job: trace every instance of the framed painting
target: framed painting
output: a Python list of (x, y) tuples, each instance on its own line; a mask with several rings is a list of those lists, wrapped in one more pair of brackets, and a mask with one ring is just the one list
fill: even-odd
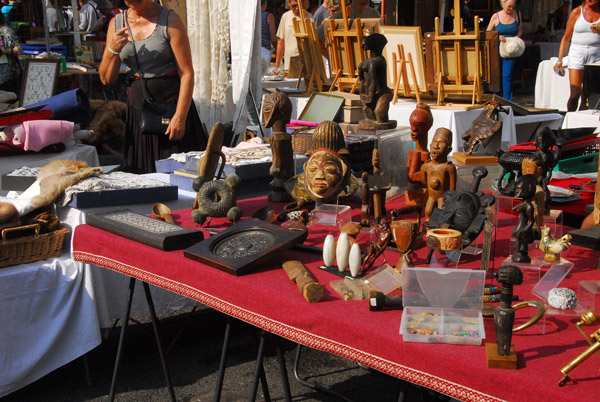
[[(388, 42), (384, 50), (383, 54), (387, 61), (388, 79), (388, 86), (392, 89), (394, 84), (393, 65), (393, 53), (396, 53), (396, 60), (399, 60), (399, 46), (402, 45), (406, 59), (410, 53), (414, 65), (418, 88), (422, 91), (426, 90), (426, 71), (423, 47), (423, 40), (420, 26), (381, 26), (381, 32), (386, 38)], [(415, 90), (412, 74), (408, 73), (408, 81), (412, 90)]]
[[(479, 65), (481, 71), (477, 71), (475, 40), (462, 40), (460, 46), (460, 53), (456, 51), (453, 41), (433, 41), (434, 33), (425, 33), (427, 90), (437, 90), (436, 71), (444, 71), (443, 83), (449, 85), (459, 81), (470, 84), (475, 82), (474, 77), (478, 74), (484, 91), (493, 92), (500, 90), (500, 74), (498, 74), (500, 67), (498, 31), (480, 32), (480, 56)], [(435, 54), (441, 52), (442, 66), (438, 66)], [(456, 66), (462, 66), (461, 77), (457, 77)], [(456, 59), (458, 53), (461, 60)]]
[(27, 59), (26, 61), (19, 101), (20, 106), (23, 107), (42, 101), (54, 95), (60, 70), (60, 60), (46, 59)]

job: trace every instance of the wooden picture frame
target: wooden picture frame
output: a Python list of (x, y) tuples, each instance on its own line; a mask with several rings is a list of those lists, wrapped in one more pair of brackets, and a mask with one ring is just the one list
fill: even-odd
[[(500, 68), (499, 45), (498, 31), (490, 31), (488, 32), (480, 32), (480, 50), (481, 54), (480, 67), (480, 79), (484, 91), (489, 92), (495, 92), (500, 91), (500, 74), (497, 74)], [(435, 74), (436, 69), (434, 53), (434, 33), (425, 33), (425, 39), (426, 51), (425, 55), (426, 65), (426, 70), (427, 90), (437, 90), (437, 84)], [(476, 72), (475, 67), (476, 64), (474, 58), (475, 51), (474, 40), (466, 40), (461, 43), (461, 48), (463, 60), (462, 64), (465, 68), (463, 78), (464, 82), (473, 83)], [(456, 78), (452, 76), (454, 63), (453, 56), (455, 52), (454, 45), (450, 40), (442, 45), (442, 58), (444, 65), (444, 71), (447, 71), (449, 78)]]
[(25, 107), (44, 100), (54, 95), (56, 89), (58, 77), (60, 72), (60, 60), (46, 59), (27, 59), (26, 61), (19, 101), (20, 107)]
[[(403, 46), (406, 57), (411, 53), (416, 75), (418, 88), (424, 92), (427, 85), (425, 60), (423, 50), (423, 40), (420, 26), (381, 26), (381, 32), (389, 42), (384, 49), (383, 54), (387, 61), (388, 79), (388, 87), (393, 88), (394, 83), (393, 66), (393, 53), (397, 53), (399, 44)], [(411, 74), (408, 74), (408, 81), (412, 90), (416, 90)]]

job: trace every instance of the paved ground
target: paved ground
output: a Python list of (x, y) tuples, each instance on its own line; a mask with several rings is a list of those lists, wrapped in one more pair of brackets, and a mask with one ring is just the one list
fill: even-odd
[[(177, 401), (202, 402), (213, 400), (226, 318), (215, 310), (202, 309), (193, 313), (189, 310), (161, 318), (161, 331), (167, 345), (177, 336), (177, 339), (170, 347), (167, 358)], [(31, 385), (0, 400), (4, 402), (42, 402), (107, 401), (119, 334), (118, 327), (109, 331), (104, 342), (87, 356), (91, 374), (92, 384), (86, 384), (83, 360), (79, 359), (57, 370)], [(303, 348), (299, 366), (300, 375), (322, 386), (338, 392), (355, 401), (397, 401), (401, 384), (399, 380), (360, 366), (353, 362), (324, 352)], [(151, 324), (145, 318), (142, 323), (132, 323), (128, 328), (125, 353), (117, 388), (117, 401), (145, 402), (169, 401), (154, 341)], [(233, 321), (228, 361), (221, 401), (248, 401), (254, 373), (258, 331), (240, 321)], [(341, 400), (313, 390), (300, 384), (294, 377), (293, 371), (297, 346), (289, 341), (279, 340), (285, 357), (293, 401), (337, 401)], [(272, 401), (284, 401), (284, 395), (280, 373), (273, 342), (269, 344), (264, 364), (268, 386), (268, 392)], [(406, 401), (444, 401), (449, 398), (409, 385), (406, 389)], [(259, 386), (257, 400), (268, 400)]]

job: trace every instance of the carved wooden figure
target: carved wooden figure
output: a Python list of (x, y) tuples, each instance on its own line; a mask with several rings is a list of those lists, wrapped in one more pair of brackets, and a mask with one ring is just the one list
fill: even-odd
[(330, 121), (322, 121), (315, 130), (313, 137), (312, 152), (309, 159), (304, 165), (305, 179), (305, 188), (308, 195), (313, 201), (320, 203), (331, 203), (336, 201), (338, 196), (345, 188), (348, 184), (351, 172), (344, 155), (348, 154), (341, 129), (337, 123)]
[(535, 221), (534, 214), (534, 207), (532, 201), (535, 195), (537, 180), (536, 176), (530, 175), (521, 176), (516, 182), (515, 198), (523, 201), (512, 209), (520, 213), (518, 224), (511, 230), (511, 236), (516, 239), (515, 248), (515, 252), (512, 256), (512, 261), (517, 262), (530, 262), (531, 260), (528, 254), (528, 245), (535, 241), (534, 229), (533, 229)]
[(500, 306), (497, 307), (494, 313), (495, 327), (497, 342), (497, 353), (501, 356), (506, 356), (510, 355), (512, 334), (515, 315), (515, 309), (511, 306), (513, 293), (513, 286), (523, 283), (523, 275), (520, 269), (515, 266), (501, 266), (495, 275), (498, 281), (502, 286), (500, 300)]
[(365, 272), (372, 267), (377, 259), (384, 251), (393, 239), (392, 231), (388, 222), (383, 218), (379, 218), (376, 224), (374, 224), (377, 237), (375, 241), (372, 241), (368, 248), (364, 252), (363, 256), (361, 273)]
[(388, 115), (389, 105), (392, 100), (393, 96), (392, 90), (387, 86), (387, 63), (382, 53), (384, 48), (388, 41), (383, 34), (374, 33), (364, 38), (361, 47), (365, 50), (370, 50), (370, 58), (365, 60), (359, 64), (358, 69), (360, 84), (360, 97), (363, 104), (363, 111), (366, 119), (359, 121), (359, 128), (368, 130), (389, 129), (396, 127), (396, 121), (390, 121)]
[(287, 95), (277, 92), (266, 96), (263, 103), (262, 118), (263, 125), (268, 128), (272, 127), (272, 133), (269, 139), (272, 155), (272, 164), (270, 169), (270, 173), (274, 178), (270, 184), (272, 189), (271, 193), (267, 196), (270, 202), (285, 202), (290, 200), (291, 198), (284, 188), (284, 183), (294, 175), (294, 165), (292, 143), (292, 136), (286, 132), (286, 124), (290, 121), (292, 110), (292, 105)]
[(362, 181), (360, 193), (361, 197), (361, 224), (365, 226), (369, 226), (369, 188), (368, 181), (369, 175), (367, 171), (363, 172), (361, 177)]
[(435, 133), (430, 146), (430, 155), (432, 159), (425, 162), (421, 168), (421, 182), (427, 189), (427, 199), (425, 207), (425, 215), (427, 220), (430, 217), (434, 207), (442, 208), (444, 204), (443, 195), (446, 191), (456, 189), (456, 167), (449, 161), (447, 157), (452, 148), (452, 132), (445, 128), (438, 128)]
[(407, 179), (409, 187), (405, 192), (405, 200), (407, 205), (425, 205), (426, 197), (426, 189), (421, 182), (421, 167), (430, 157), (427, 147), (428, 133), (433, 124), (433, 116), (429, 107), (426, 103), (418, 103), (415, 109), (411, 114), (409, 119), (411, 131), (411, 138), (415, 143), (415, 149), (409, 151), (407, 166)]

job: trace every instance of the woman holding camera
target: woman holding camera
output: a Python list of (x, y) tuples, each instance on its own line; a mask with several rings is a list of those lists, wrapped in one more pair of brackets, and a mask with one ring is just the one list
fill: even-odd
[(571, 45), (568, 56), (568, 63), (570, 87), (570, 96), (567, 103), (567, 111), (576, 111), (581, 96), (581, 104), (580, 109), (587, 109), (587, 95), (585, 86), (582, 88), (584, 73), (584, 65), (588, 63), (600, 63), (600, 34), (598, 28), (600, 24), (600, 0), (583, 0), (582, 5), (572, 10), (571, 14), (567, 22), (566, 29), (560, 44), (558, 58), (553, 70), (560, 75), (565, 75), (562, 61), (570, 42)]

